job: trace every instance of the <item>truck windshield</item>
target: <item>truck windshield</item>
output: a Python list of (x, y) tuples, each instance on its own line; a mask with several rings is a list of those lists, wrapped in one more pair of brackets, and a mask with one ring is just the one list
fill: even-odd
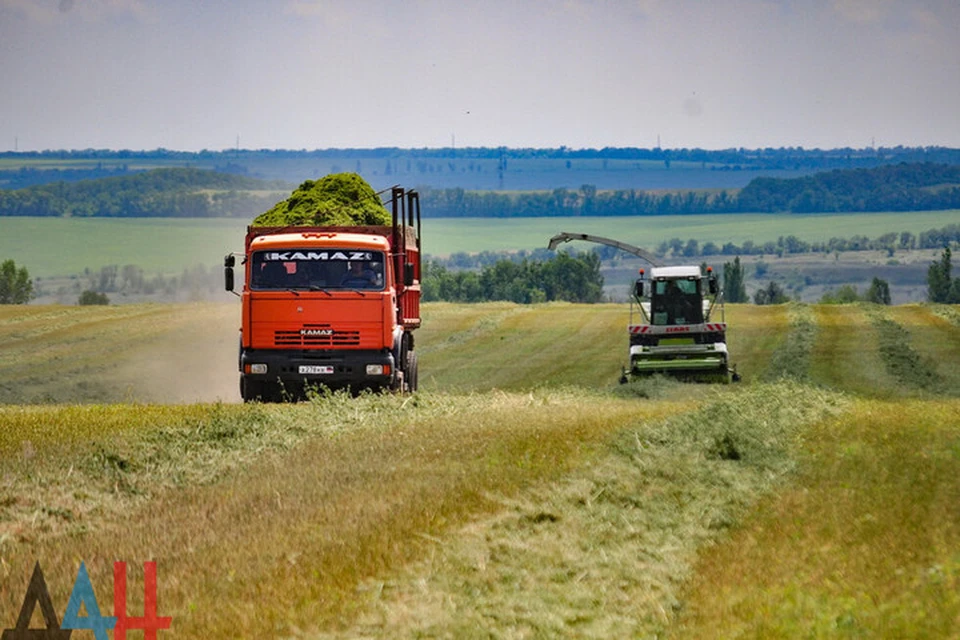
[(253, 253), (251, 268), (251, 290), (314, 290), (349, 289), (382, 290), (384, 286), (384, 254), (378, 251), (360, 251), (349, 249), (289, 249), (261, 251)]

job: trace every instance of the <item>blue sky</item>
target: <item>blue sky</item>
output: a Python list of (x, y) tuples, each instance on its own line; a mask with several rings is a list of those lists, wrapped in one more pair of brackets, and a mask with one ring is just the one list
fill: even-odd
[(245, 148), (417, 147), (470, 146), (555, 147), (656, 146), (717, 148), (960, 145), (960, 4), (954, 0), (701, 0), (407, 0), (0, 0), (0, 151), (97, 148), (219, 150), (239, 144)]

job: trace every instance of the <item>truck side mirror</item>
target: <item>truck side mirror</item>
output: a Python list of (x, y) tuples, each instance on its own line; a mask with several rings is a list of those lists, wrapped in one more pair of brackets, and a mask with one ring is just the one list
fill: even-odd
[(715, 275), (711, 275), (709, 279), (709, 290), (710, 294), (715, 295), (718, 293), (718, 283), (717, 279)]
[(644, 284), (643, 280), (637, 280), (635, 283), (635, 294), (637, 298), (642, 298), (644, 294)]
[(233, 267), (235, 266), (236, 259), (233, 254), (227, 254), (224, 259), (224, 272), (225, 290), (230, 292), (234, 291), (235, 282), (234, 277), (234, 271)]
[(414, 281), (414, 263), (404, 263), (404, 285), (409, 286), (413, 285)]

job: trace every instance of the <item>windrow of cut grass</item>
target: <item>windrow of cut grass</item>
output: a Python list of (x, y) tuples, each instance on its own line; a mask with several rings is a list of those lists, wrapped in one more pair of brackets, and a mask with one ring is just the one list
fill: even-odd
[(772, 381), (787, 378), (802, 381), (809, 379), (810, 357), (817, 334), (817, 326), (815, 317), (809, 306), (796, 303), (785, 305), (788, 322), (787, 332), (775, 350), (763, 375), (763, 380)]
[(160, 614), (173, 616), (176, 637), (260, 637), (290, 634), (304, 627), (334, 628), (351, 621), (362, 596), (356, 585), (424, 556), (439, 537), (470, 519), (502, 508), (502, 501), (578, 467), (622, 424), (661, 419), (691, 406), (667, 401), (641, 403), (577, 389), (515, 393), (495, 392), (464, 396), (424, 393), (414, 396), (331, 396), (293, 406), (222, 405), (183, 407), (34, 407), (32, 418), (10, 412), (2, 414), (6, 426), (35, 434), (39, 415), (48, 412), (46, 423), (98, 422), (100, 414), (128, 412), (129, 425), (114, 417), (112, 429), (76, 448), (33, 436), (39, 443), (31, 454), (15, 449), (3, 453), (6, 475), (3, 521), (6, 535), (0, 537), (5, 579), (0, 586), (0, 619), (15, 621), (34, 561), (40, 560), (59, 613), (64, 605), (82, 559), (101, 595), (115, 560), (158, 560)]
[(355, 624), (339, 629), (304, 630), (302, 638), (348, 637), (510, 637), (597, 638), (658, 637), (667, 629), (681, 605), (680, 588), (691, 575), (698, 551), (709, 549), (764, 495), (781, 486), (791, 471), (806, 428), (842, 410), (847, 401), (840, 395), (783, 380), (775, 384), (750, 384), (734, 394), (713, 389), (698, 409), (660, 421), (635, 421), (623, 427), (579, 469), (558, 481), (540, 483), (517, 498), (505, 500), (502, 510), (489, 517), (475, 520), (452, 535), (436, 540), (426, 558), (399, 571), (371, 576), (362, 592), (366, 604)]
[(860, 399), (844, 414), (819, 424), (808, 433), (797, 483), (763, 502), (755, 514), (720, 545), (703, 551), (672, 638), (954, 638), (960, 636), (960, 467), (960, 404), (957, 400), (905, 399), (890, 401)]
[[(893, 321), (908, 331), (910, 338), (910, 347), (916, 354), (921, 363), (931, 364), (934, 378), (940, 382), (939, 387), (932, 390), (945, 395), (960, 396), (960, 367), (956, 366), (960, 359), (960, 311), (955, 307), (935, 305), (901, 305), (885, 309), (887, 316)], [(950, 311), (954, 314), (951, 320)]]
[[(908, 317), (901, 315), (910, 325), (897, 322), (886, 309), (875, 305), (867, 305), (865, 309), (876, 330), (880, 354), (889, 375), (897, 380), (905, 390), (922, 391), (940, 395), (946, 391), (945, 381), (938, 371), (936, 360), (923, 354), (914, 347), (913, 332), (922, 317), (913, 312)], [(946, 345), (937, 344), (938, 351)]]
[(898, 381), (889, 375), (879, 352), (879, 339), (877, 330), (860, 305), (817, 305), (813, 309), (819, 334), (811, 354), (810, 378), (812, 382), (859, 395), (874, 397), (903, 393)]

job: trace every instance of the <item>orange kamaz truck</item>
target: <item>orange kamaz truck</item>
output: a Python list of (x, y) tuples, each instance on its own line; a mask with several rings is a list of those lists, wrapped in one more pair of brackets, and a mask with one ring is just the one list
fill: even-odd
[[(393, 213), (391, 226), (281, 227), (248, 227), (242, 261), (241, 318), (239, 362), (241, 396), (246, 401), (276, 401), (300, 396), (308, 387), (414, 391), (418, 382), (418, 363), (413, 333), (420, 325), (421, 236), (418, 192), (393, 186), (386, 207)], [(236, 253), (225, 257), (225, 283), (227, 291), (235, 290)]]

